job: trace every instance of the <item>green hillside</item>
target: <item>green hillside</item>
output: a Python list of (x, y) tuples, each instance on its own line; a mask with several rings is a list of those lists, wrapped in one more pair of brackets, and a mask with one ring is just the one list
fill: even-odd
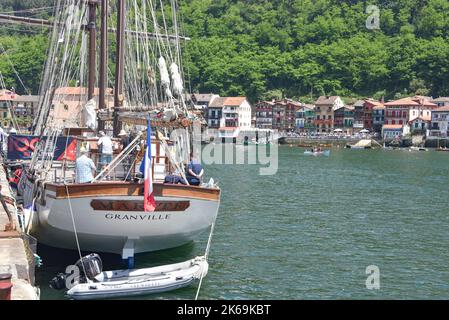
[[(393, 98), (400, 95), (417, 93), (437, 96), (449, 95), (449, 0), (350, 1), (318, 0), (179, 0), (184, 34), (192, 38), (185, 49), (185, 61), (188, 67), (187, 79), (193, 91), (216, 92), (222, 95), (248, 95), (252, 101), (279, 96), (300, 97), (327, 94), (336, 94), (344, 96), (368, 96)], [(1, 26), (0, 42), (8, 51), (11, 60), (27, 86), (36, 92), (45, 55), (45, 33), (39, 29), (21, 28), (19, 33)], [(20, 10), (27, 6), (32, 7), (51, 5), (52, 1), (38, 0), (32, 1), (2, 0), (0, 11)], [(13, 85), (20, 91), (21, 87), (2, 54), (0, 70), (6, 78), (8, 85)], [(366, 14), (367, 4), (379, 6), (380, 20), (379, 29), (375, 29), (375, 10)], [(35, 33), (25, 33), (26, 29)]]

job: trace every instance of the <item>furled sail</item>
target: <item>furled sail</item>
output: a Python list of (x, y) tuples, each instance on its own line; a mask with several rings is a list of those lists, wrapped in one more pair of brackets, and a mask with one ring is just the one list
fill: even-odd
[(173, 97), (172, 93), (170, 89), (170, 78), (166, 63), (165, 58), (161, 56), (158, 61), (159, 69), (161, 78), (161, 82), (166, 94), (168, 98), (172, 98)]
[(179, 69), (176, 63), (172, 63), (170, 67), (171, 75), (173, 86), (173, 90), (176, 95), (181, 96), (183, 91), (183, 84), (181, 76), (179, 72)]
[(90, 99), (86, 104), (83, 109), (83, 116), (84, 124), (89, 128), (93, 130), (96, 130), (97, 126), (97, 115), (96, 111), (97, 105), (95, 99)]

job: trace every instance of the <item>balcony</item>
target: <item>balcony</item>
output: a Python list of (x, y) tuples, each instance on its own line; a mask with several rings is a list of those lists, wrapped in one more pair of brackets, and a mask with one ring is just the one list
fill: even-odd
[(314, 124), (317, 125), (333, 125), (333, 120), (328, 120), (318, 119), (314, 121)]

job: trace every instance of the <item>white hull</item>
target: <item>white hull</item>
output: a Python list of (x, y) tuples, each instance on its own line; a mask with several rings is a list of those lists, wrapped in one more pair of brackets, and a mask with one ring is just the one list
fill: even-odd
[[(219, 205), (219, 200), (200, 199), (186, 195), (176, 196), (155, 196), (156, 203), (167, 202), (171, 204), (188, 203), (188, 207), (180, 211), (169, 211), (170, 208), (166, 208), (161, 211), (149, 212), (131, 210), (110, 210), (106, 208), (94, 209), (93, 201), (104, 203), (143, 203), (143, 197), (139, 195), (95, 195), (58, 198), (55, 191), (44, 189), (43, 201), (36, 199), (35, 204), (36, 212), (32, 220), (31, 233), (40, 242), (50, 246), (69, 249), (76, 249), (75, 227), (80, 246), (83, 251), (105, 252), (121, 254), (123, 258), (131, 257), (136, 253), (147, 252), (176, 247), (194, 240), (197, 235), (206, 230), (216, 221)], [(73, 211), (73, 220), (70, 207)]]

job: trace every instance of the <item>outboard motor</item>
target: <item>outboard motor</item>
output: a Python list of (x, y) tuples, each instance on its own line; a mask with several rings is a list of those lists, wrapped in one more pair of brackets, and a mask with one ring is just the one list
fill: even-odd
[(67, 274), (63, 273), (59, 273), (50, 281), (49, 285), (52, 289), (59, 290), (65, 289), (66, 287), (66, 282)]
[[(78, 269), (80, 274), (79, 283), (86, 283), (87, 279), (94, 280), (96, 276), (102, 272), (103, 268), (102, 261), (99, 255), (94, 253), (92, 253), (76, 261), (75, 265)], [(50, 287), (56, 290), (66, 289), (66, 284), (67, 278), (72, 274), (68, 273), (58, 273), (49, 283)]]
[(95, 253), (92, 253), (88, 255), (79, 260), (75, 263), (75, 266), (79, 268), (81, 274), (88, 278), (90, 280), (94, 280), (94, 278), (102, 272), (103, 268), (102, 261), (99, 255)]

